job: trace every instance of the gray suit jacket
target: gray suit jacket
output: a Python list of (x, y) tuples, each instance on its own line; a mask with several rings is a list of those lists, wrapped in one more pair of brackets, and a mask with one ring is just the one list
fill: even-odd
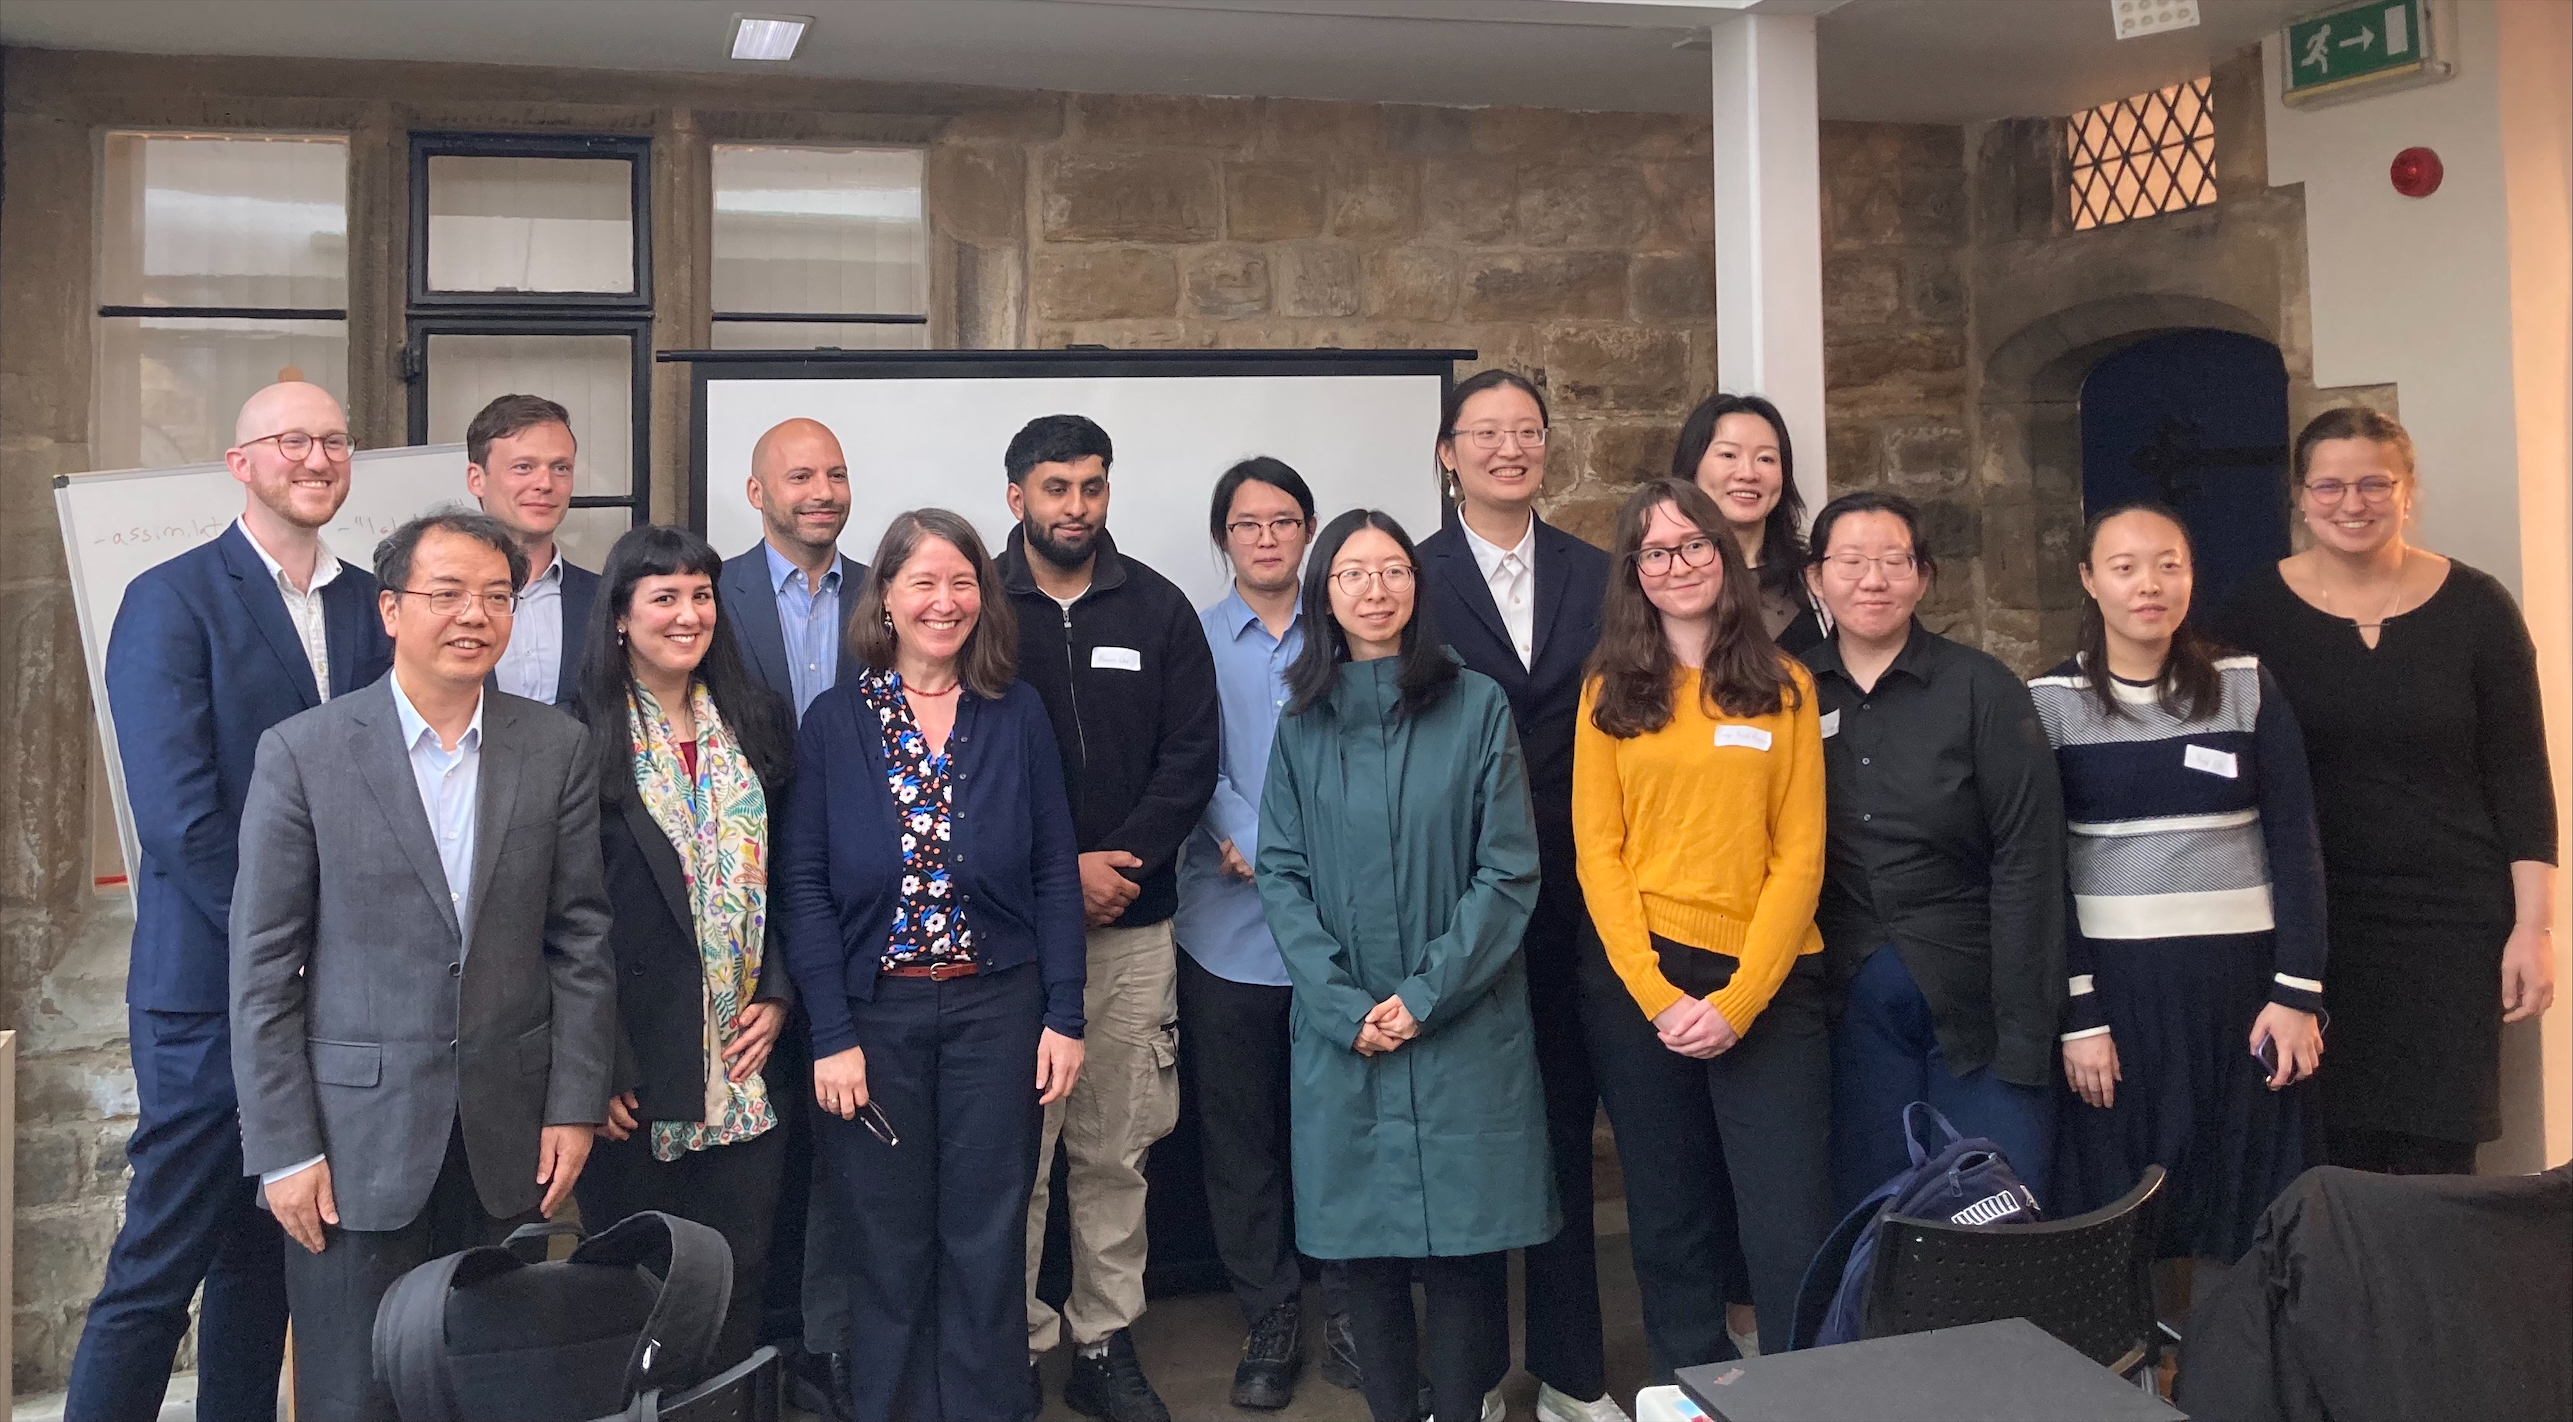
[(526, 1214), (542, 1201), (535, 1175), (541, 1126), (603, 1121), (617, 1027), (600, 850), (598, 777), (582, 726), (544, 705), (485, 690), (470, 923), (458, 925), (385, 680), (275, 725), (261, 739), (243, 814), (240, 862), (230, 917), (232, 1046), (247, 1173), (255, 1176), (325, 1154), (343, 1227), (370, 1232), (408, 1225), (426, 1203), (457, 1120), (483, 1207), (498, 1218)]

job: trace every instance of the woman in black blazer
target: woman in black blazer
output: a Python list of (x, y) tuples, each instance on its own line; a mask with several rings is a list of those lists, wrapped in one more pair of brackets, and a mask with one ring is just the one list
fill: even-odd
[(637, 1211), (659, 1210), (718, 1228), (733, 1251), (732, 1296), (714, 1367), (730, 1367), (754, 1348), (783, 1159), (781, 1115), (792, 1104), (772, 1100), (763, 1071), (784, 1022), (792, 989), (769, 926), (770, 823), (795, 764), (788, 707), (748, 674), (717, 604), (721, 557), (693, 532), (651, 525), (629, 531), (610, 550), (580, 664), (574, 705), (601, 759), (601, 839), (617, 972), (620, 1032), (609, 1118), (574, 1189), (584, 1220), (594, 1232)]
[[(1592, 1126), (1600, 1099), (1581, 1015), (1576, 935), (1584, 914), (1576, 873), (1570, 809), (1574, 734), (1583, 668), (1594, 646), (1609, 564), (1603, 551), (1535, 516), (1545, 470), (1547, 409), (1535, 386), (1513, 372), (1488, 369), (1455, 386), (1445, 404), (1434, 450), (1457, 513), (1420, 545), (1423, 585), (1436, 627), (1469, 668), (1498, 682), (1508, 698), (1525, 757), (1542, 861), (1540, 899), (1523, 942), (1555, 1178), (1565, 1223), (1554, 1241), (1525, 1250), (1525, 1366), (1541, 1381), (1537, 1410), (1542, 1422), (1623, 1422), (1625, 1414), (1607, 1393), (1592, 1219)], [(1619, 1008), (1633, 1013), (1619, 985)]]
[(1081, 1068), (1085, 947), (1074, 829), (1057, 746), (1039, 694), (1015, 677), (1016, 630), (991, 562), (970, 522), (942, 509), (900, 514), (885, 533), (851, 618), (847, 658), (862, 668), (813, 700), (802, 722), (799, 758), (806, 767), (782, 835), (778, 884), (786, 951), (811, 1023), (820, 1144), (843, 1215), (852, 1271), (852, 1414), (860, 1422), (982, 1422), (1033, 1417), (1038, 1401), (1026, 1369), (1025, 1232), (1042, 1107), (1068, 1095)]

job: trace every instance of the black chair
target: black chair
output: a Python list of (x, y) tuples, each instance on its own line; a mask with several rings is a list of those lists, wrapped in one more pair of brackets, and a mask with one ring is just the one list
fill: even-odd
[(782, 1416), (784, 1380), (781, 1357), (776, 1347), (763, 1345), (742, 1363), (716, 1377), (665, 1399), (657, 1390), (640, 1395), (626, 1413), (600, 1422), (778, 1422)]
[(2142, 1385), (2151, 1386), (2163, 1343), (2154, 1308), (2151, 1267), (2160, 1237), (2165, 1171), (2154, 1165), (2123, 1198), (2102, 1209), (2070, 1219), (1976, 1227), (1893, 1215), (1879, 1220), (1873, 1267), (1863, 1309), (1863, 1336), (1872, 1338), (2021, 1317), (2123, 1377), (2141, 1368)]

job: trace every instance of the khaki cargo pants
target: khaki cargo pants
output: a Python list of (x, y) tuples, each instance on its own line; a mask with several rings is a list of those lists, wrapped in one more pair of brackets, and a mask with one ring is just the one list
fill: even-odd
[[(1134, 1322), (1145, 1309), (1144, 1276), (1147, 1257), (1145, 1157), (1149, 1148), (1175, 1126), (1179, 1097), (1176, 1062), (1176, 953), (1170, 922), (1146, 926), (1094, 928), (1087, 932), (1085, 1061), (1073, 1093), (1045, 1110), (1026, 1238), (1027, 1306), (1031, 1357), (1053, 1350), (1067, 1328), (1076, 1347), (1098, 1343)], [(1037, 1298), (1036, 1287), (1046, 1234), (1051, 1170), (1058, 1139), (1067, 1155), (1072, 1286), (1061, 1315)]]

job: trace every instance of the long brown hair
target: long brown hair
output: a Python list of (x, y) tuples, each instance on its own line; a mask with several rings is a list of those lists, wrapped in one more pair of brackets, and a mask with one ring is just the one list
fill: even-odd
[(847, 654), (878, 672), (894, 668), (898, 642), (885, 607), (885, 590), (929, 537), (953, 545), (972, 567), (982, 596), (976, 623), (955, 659), (960, 683), (977, 697), (996, 701), (1015, 679), (1016, 628), (1014, 611), (994, 564), (973, 525), (961, 515), (941, 508), (924, 508), (901, 513), (892, 520), (878, 546), (847, 633)]
[(1766, 631), (1755, 582), (1744, 565), (1729, 527), (1711, 498), (1692, 482), (1666, 478), (1640, 485), (1618, 511), (1612, 548), (1612, 567), (1602, 606), (1599, 638), (1584, 673), (1597, 681), (1592, 723), (1608, 736), (1627, 738), (1657, 731), (1671, 722), (1677, 663), (1663, 631), (1662, 618), (1642, 589), (1636, 559), (1654, 510), (1667, 504), (1715, 545), (1722, 573), (1700, 685), (1701, 699), (1709, 714), (1753, 717), (1802, 704), (1786, 658)]
[[(2213, 716), (2222, 706), (2222, 676), (2213, 662), (2229, 651), (2202, 634), (2195, 618), (2186, 618), (2174, 629), (2171, 643), (2153, 688), (2160, 709), (2187, 722)], [(2084, 590), (2078, 641), (2079, 661), (2096, 704), (2113, 720), (2127, 717), (2131, 709), (2116, 696), (2109, 667), (2104, 614), (2097, 599)], [(2168, 507), (2153, 501), (2135, 501), (2104, 509), (2087, 520), (2078, 564), (2090, 569), (2100, 532), (2107, 522), (2123, 515), (2141, 513), (2165, 520), (2175, 528), (2194, 571), (2194, 543), (2182, 518)]]

